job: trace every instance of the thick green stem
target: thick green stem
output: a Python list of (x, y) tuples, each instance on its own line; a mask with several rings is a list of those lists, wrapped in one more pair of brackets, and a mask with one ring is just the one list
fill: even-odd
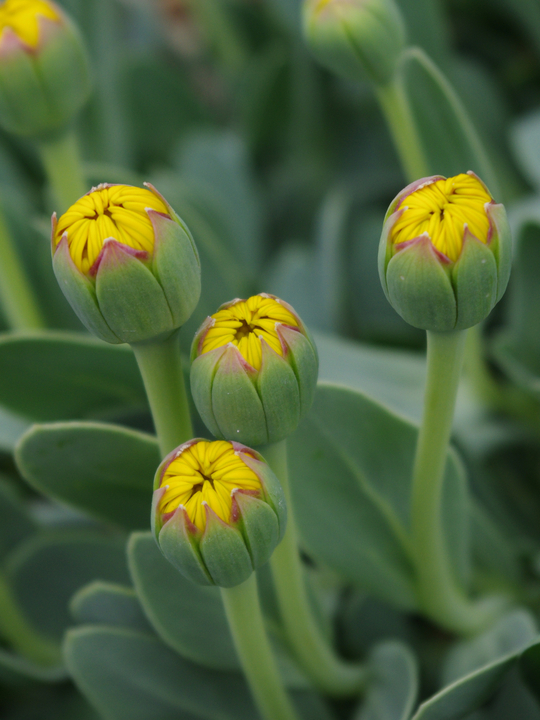
[(189, 407), (182, 368), (178, 331), (164, 340), (133, 344), (132, 347), (143, 379), (153, 418), (161, 453), (163, 457), (181, 444), (192, 438), (193, 434)]
[(45, 327), (45, 322), (19, 257), (15, 249), (12, 237), (6, 222), (3, 211), (0, 205), (0, 300), (5, 317), (10, 327), (15, 330), (26, 330), (39, 329)]
[(425, 177), (430, 175), (429, 167), (408, 99), (400, 81), (400, 76), (398, 75), (386, 85), (376, 87), (377, 96), (385, 117), (405, 174), (409, 182)]
[(473, 634), (483, 629), (495, 620), (507, 604), (507, 599), (500, 597), (488, 597), (474, 602), (468, 599), (463, 589), (459, 585), (447, 550), (442, 521), (442, 502), (444, 473), (457, 393), (465, 346), (466, 330), (446, 333), (428, 332), (427, 367), (427, 377), (423, 419), (418, 438), (413, 476), (412, 501), (412, 525), (413, 547), (417, 577), (419, 601), (424, 611), (434, 620), (450, 630), (464, 634)]
[(232, 588), (220, 588), (227, 617), (237, 651), (254, 698), (263, 720), (297, 720), (297, 716), (290, 699), (285, 690), (267, 637), (259, 601), (255, 573), (248, 580), (240, 585)]
[(63, 213), (89, 190), (83, 172), (76, 135), (71, 129), (62, 134), (41, 142), (39, 147), (43, 164), (57, 203), (57, 214)]
[(40, 665), (47, 666), (55, 665), (61, 663), (61, 654), (60, 647), (55, 643), (42, 637), (30, 626), (20, 610), (9, 586), (2, 574), (0, 574), (0, 636), (6, 640), (15, 650), (27, 659)]
[(259, 449), (280, 481), (286, 497), (288, 512), (287, 528), (284, 538), (272, 555), (271, 566), (281, 614), (290, 644), (300, 664), (313, 681), (322, 691), (335, 696), (357, 695), (365, 683), (366, 672), (363, 666), (355, 663), (347, 663), (338, 657), (323, 634), (314, 616), (307, 590), (297, 540), (297, 533), (288, 478), (287, 457), (287, 446), (285, 440)]

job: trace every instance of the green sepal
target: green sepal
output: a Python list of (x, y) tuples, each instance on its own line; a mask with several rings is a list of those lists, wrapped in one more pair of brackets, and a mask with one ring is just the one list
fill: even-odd
[(286, 346), (285, 358), (290, 364), (297, 379), (300, 396), (300, 419), (308, 412), (313, 402), (317, 385), (319, 364), (316, 347), (309, 337), (285, 325), (278, 325), (277, 330), (278, 336), (282, 339)]
[(222, 437), (221, 431), (215, 417), (212, 402), (212, 390), (214, 378), (219, 361), (227, 348), (223, 346), (202, 355), (194, 361), (191, 366), (190, 377), (190, 382), (192, 397), (199, 413), (204, 423), (210, 432), (216, 437)]
[(201, 272), (199, 256), (192, 238), (187, 227), (178, 220), (175, 215), (171, 219), (156, 211), (149, 209), (147, 213), (154, 229), (155, 237), (155, 242), (152, 266), (154, 274), (163, 289), (166, 298), (176, 327), (180, 327), (190, 318), (198, 303), (201, 291)]
[(243, 537), (239, 530), (223, 522), (210, 507), (206, 504), (206, 527), (199, 544), (200, 552), (206, 567), (214, 583), (221, 587), (233, 587), (247, 580), (253, 571), (253, 565)]
[(492, 225), (493, 233), (489, 243), (489, 246), (495, 256), (498, 272), (498, 279), (496, 303), (501, 299), (506, 290), (510, 276), (512, 261), (512, 241), (511, 232), (505, 208), (503, 204), (487, 204), (486, 211)]
[(171, 332), (176, 329), (163, 289), (150, 271), (138, 256), (142, 254), (114, 240), (106, 240), (102, 251), (98, 260), (99, 264), (96, 276), (96, 294), (100, 309), (107, 323), (122, 342), (132, 343), (145, 341)]
[(462, 330), (474, 326), (486, 318), (493, 308), (497, 300), (497, 266), (495, 258), (490, 248), (466, 230), (460, 255), (452, 270), (452, 283), (454, 287), (457, 306), (457, 320), (455, 330)]
[(183, 575), (194, 583), (205, 586), (214, 584), (199, 550), (198, 545), (198, 540), (201, 531), (194, 531), (194, 527), (190, 522), (185, 509), (181, 507), (176, 510), (172, 516), (163, 526), (159, 532), (157, 540), (158, 545), (165, 558)]
[(60, 287), (76, 314), (89, 332), (108, 343), (118, 344), (122, 342), (111, 329), (104, 318), (98, 305), (94, 286), (92, 282), (77, 269), (70, 255), (67, 238), (63, 237), (55, 251), (53, 258), (53, 269)]
[(251, 558), (253, 568), (257, 569), (269, 560), (279, 541), (279, 523), (275, 512), (268, 503), (242, 491), (233, 491), (233, 518), (238, 512), (238, 522)]
[(284, 358), (279, 355), (262, 339), (262, 364), (256, 380), (257, 391), (261, 399), (265, 415), (268, 435), (268, 442), (274, 443), (284, 439), (296, 429), (300, 420), (300, 395), (298, 383), (294, 371)]
[(48, 133), (53, 130), (62, 128), (70, 123), (88, 99), (92, 86), (89, 63), (83, 41), (76, 27), (64, 15), (62, 28), (57, 31), (54, 37), (45, 42), (43, 48), (37, 52), (35, 58), (36, 70), (42, 83), (45, 96), (54, 113), (54, 127), (44, 128), (42, 132)]
[(25, 49), (21, 43), (21, 48), (0, 57), (0, 125), (6, 130), (11, 133), (24, 136), (37, 136), (48, 130), (53, 129), (56, 125), (56, 119), (48, 102), (43, 84), (39, 77), (33, 55)]
[(356, 2), (322, 4), (316, 0), (308, 0), (304, 5), (304, 31), (310, 46), (319, 61), (338, 74), (352, 80), (356, 80), (366, 75), (373, 83), (384, 84), (392, 79), (401, 53), (405, 46), (405, 27), (400, 11), (393, 0), (360, 0)]
[(456, 302), (449, 275), (443, 267), (441, 260), (427, 235), (423, 235), (403, 248), (397, 251), (388, 264), (386, 272), (386, 277), (389, 301), (406, 322), (421, 329), (439, 332), (447, 332), (454, 329), (457, 317)]
[(250, 449), (247, 453), (240, 448), (243, 462), (256, 473), (260, 480), (264, 495), (264, 499), (272, 508), (276, 515), (278, 521), (279, 531), (278, 544), (284, 535), (286, 529), (287, 519), (287, 507), (283, 490), (277, 477), (261, 455)]
[(216, 370), (212, 387), (212, 407), (215, 419), (219, 429), (218, 437), (252, 446), (268, 443), (268, 434), (263, 406), (254, 384), (248, 375), (248, 367), (237, 348), (229, 344), (221, 357)]

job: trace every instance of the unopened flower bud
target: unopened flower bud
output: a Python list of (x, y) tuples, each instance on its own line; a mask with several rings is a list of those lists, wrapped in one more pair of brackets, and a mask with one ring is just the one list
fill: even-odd
[(60, 130), (70, 123), (87, 99), (91, 88), (89, 66), (84, 45), (75, 25), (59, 7), (48, 0), (5, 0), (0, 6), (0, 125), (9, 132), (32, 137), (41, 138)]
[(192, 350), (191, 387), (194, 401), (203, 420), (214, 436), (255, 446), (280, 441), (293, 432), (312, 404), (318, 375), (318, 358), (316, 348), (301, 320), (289, 305), (271, 295), (260, 294), (245, 300), (236, 299), (224, 305), (203, 323), (195, 337)]
[(386, 84), (392, 79), (401, 53), (405, 46), (405, 26), (398, 7), (393, 0), (304, 0), (304, 32), (310, 47), (319, 61), (333, 71), (347, 78), (356, 79), (360, 76), (366, 76), (376, 84)]
[(379, 250), (379, 273), (386, 296), (396, 311), (410, 324), (421, 329), (442, 332), (465, 329), (484, 320), (504, 293), (509, 279), (511, 264), (511, 237), (504, 206), (495, 203), (486, 187), (473, 172), (447, 178), (436, 176), (421, 179), (407, 186), (392, 202), (386, 214)]
[(254, 570), (266, 563), (284, 534), (286, 523), (286, 505), (281, 487), (276, 477), (258, 453), (238, 443), (194, 439), (177, 448), (162, 462), (155, 476), (152, 515), (152, 529), (157, 542), (165, 557), (186, 577), (198, 584), (231, 587), (244, 582)]
[(58, 221), (53, 215), (52, 238), (53, 267), (60, 286), (79, 318), (94, 335), (110, 343), (135, 343), (166, 336), (184, 324), (196, 307), (200, 294), (200, 262), (194, 242), (189, 230), (162, 196), (150, 185), (145, 189), (129, 186), (102, 184), (78, 200)]

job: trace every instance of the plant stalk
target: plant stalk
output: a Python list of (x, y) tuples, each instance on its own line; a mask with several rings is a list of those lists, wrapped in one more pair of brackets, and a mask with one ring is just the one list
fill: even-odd
[(376, 93), (390, 132), (404, 172), (409, 182), (425, 177), (430, 175), (429, 167), (408, 99), (402, 85), (399, 73), (388, 84), (377, 86)]
[(254, 572), (247, 581), (233, 588), (221, 588), (221, 593), (233, 639), (251, 690), (263, 720), (297, 720), (297, 715), (282, 682), (266, 633), (258, 595), (256, 576)]
[(462, 634), (474, 634), (486, 628), (498, 617), (507, 604), (507, 600), (501, 596), (486, 597), (477, 601), (470, 601), (458, 582), (452, 567), (443, 531), (442, 512), (443, 482), (459, 381), (463, 361), (466, 337), (466, 331), (439, 333), (427, 332), (427, 377), (423, 417), (418, 438), (413, 475), (412, 500), (412, 527), (413, 549), (417, 578), (417, 588), (421, 607), (434, 620), (450, 630)]
[(283, 441), (260, 448), (261, 452), (280, 481), (286, 498), (288, 511), (287, 528), (283, 539), (274, 552), (271, 559), (271, 566), (281, 614), (289, 641), (298, 660), (304, 670), (321, 690), (334, 696), (344, 696), (358, 694), (363, 688), (366, 678), (366, 670), (362, 665), (341, 660), (322, 633), (313, 613), (308, 594), (298, 546), (297, 534), (288, 476), (287, 459), (287, 442)]
[(87, 183), (83, 172), (77, 139), (74, 131), (71, 129), (62, 134), (41, 142), (39, 148), (43, 164), (57, 203), (57, 213), (62, 214), (73, 204), (88, 191)]
[(22, 264), (14, 246), (14, 242), (6, 221), (2, 207), (0, 205), (0, 300), (5, 317), (10, 328), (14, 330), (28, 330), (41, 329), (45, 327), (45, 322)]
[(142, 376), (152, 413), (162, 458), (178, 446), (192, 438), (193, 432), (188, 401), (182, 368), (178, 330), (164, 340), (156, 340), (143, 343), (134, 343), (132, 347)]

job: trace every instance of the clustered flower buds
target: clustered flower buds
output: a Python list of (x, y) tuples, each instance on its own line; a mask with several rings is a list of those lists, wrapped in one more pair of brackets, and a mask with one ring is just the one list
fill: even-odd
[(484, 320), (504, 293), (509, 279), (511, 262), (511, 237), (504, 206), (495, 202), (485, 185), (473, 172), (447, 178), (436, 176), (421, 179), (406, 187), (391, 203), (386, 215), (379, 250), (379, 273), (386, 296), (396, 311), (410, 324), (421, 329), (442, 332), (465, 329)]
[(162, 462), (155, 476), (152, 527), (154, 535), (165, 557), (184, 575), (198, 584), (231, 587), (244, 582), (252, 572), (266, 562), (283, 536), (286, 524), (286, 508), (282, 489), (276, 477), (258, 453), (238, 443), (194, 439), (177, 448)]
[(316, 348), (301, 320), (289, 305), (271, 295), (260, 294), (245, 300), (236, 299), (224, 305), (203, 323), (195, 337), (192, 349), (191, 389), (194, 401), (203, 420), (214, 436), (255, 446), (280, 441), (293, 432), (312, 404), (318, 375), (318, 358)]
[(399, 58), (405, 46), (405, 26), (398, 7), (393, 0), (304, 0), (304, 31), (310, 46), (319, 61), (337, 74), (353, 79), (366, 76), (377, 84), (389, 83), (395, 73)]
[(0, 125), (9, 132), (39, 138), (60, 130), (71, 121), (87, 99), (91, 88), (89, 68), (85, 49), (77, 28), (60, 8), (48, 0), (5, 0), (0, 6)]
[(196, 307), (200, 293), (200, 264), (198, 254), (189, 230), (162, 196), (151, 186), (146, 189), (128, 186), (102, 184), (77, 201), (58, 221), (53, 215), (52, 232), (53, 267), (61, 288), (81, 320), (92, 333), (110, 343), (137, 343), (169, 334), (184, 324)]

